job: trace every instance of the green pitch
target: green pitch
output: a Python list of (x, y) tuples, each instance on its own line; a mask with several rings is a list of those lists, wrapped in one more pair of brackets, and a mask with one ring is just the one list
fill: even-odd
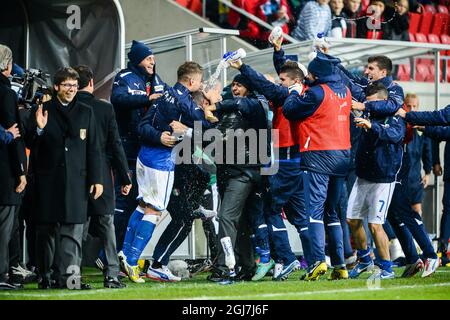
[[(192, 278), (176, 283), (163, 283), (146, 280), (146, 284), (134, 284), (127, 280), (123, 280), (128, 286), (124, 289), (103, 289), (102, 276), (96, 269), (88, 269), (84, 271), (84, 281), (91, 284), (94, 289), (86, 291), (54, 290), (37, 290), (37, 284), (26, 285), (24, 290), (6, 291), (0, 291), (0, 300), (11, 299), (17, 300), (40, 299), (46, 300), (55, 299), (71, 299), (80, 300), (93, 299), (97, 300), (132, 299), (161, 299), (166, 300), (173, 299), (180, 300), (184, 299), (215, 300), (223, 299), (230, 300), (305, 300), (330, 299), (363, 300), (370, 299), (385, 300), (408, 299), (450, 299), (450, 267), (442, 267), (431, 277), (422, 279), (419, 275), (409, 279), (399, 278), (381, 281), (380, 287), (376, 288), (377, 283), (368, 283), (367, 279), (370, 274), (362, 274), (361, 279), (342, 281), (326, 281), (327, 274), (318, 281), (314, 282), (308, 282), (300, 281), (299, 278), (303, 271), (299, 271), (292, 274), (287, 281), (279, 282), (273, 282), (269, 276), (259, 282), (241, 282), (228, 285), (215, 284), (206, 280), (207, 273), (200, 274)], [(395, 270), (397, 277), (401, 275), (403, 268), (399, 268)]]

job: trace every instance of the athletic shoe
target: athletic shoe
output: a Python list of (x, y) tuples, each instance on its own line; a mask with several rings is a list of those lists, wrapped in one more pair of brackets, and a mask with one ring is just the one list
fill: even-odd
[(270, 261), (266, 263), (258, 263), (257, 268), (257, 270), (255, 274), (251, 279), (252, 281), (256, 281), (260, 280), (274, 267), (275, 263), (273, 259), (270, 259)]
[(281, 271), (275, 277), (275, 273), (273, 279), (275, 281), (285, 280), (288, 279), (289, 275), (293, 272), (299, 269), (300, 269), (300, 263), (296, 258), (295, 260), (286, 266), (281, 265), (282, 267)]
[(16, 286), (7, 282), (0, 282), (0, 290), (15, 290), (20, 288)]
[(349, 277), (349, 275), (347, 269), (344, 267), (336, 268), (335, 266), (332, 271), (328, 279), (329, 280), (337, 280), (348, 279)]
[(349, 277), (352, 279), (354, 279), (358, 278), (361, 273), (372, 270), (374, 268), (374, 264), (372, 260), (371, 261), (366, 263), (364, 262), (359, 261), (355, 266), (349, 273)]
[(120, 271), (123, 272), (125, 274), (126, 274), (126, 270), (123, 268), (124, 264), (123, 266), (123, 261), (126, 261), (127, 258), (126, 257), (123, 252), (124, 251), (120, 251), (118, 254), (118, 256)]
[(424, 270), (421, 276), (423, 278), (431, 275), (435, 272), (439, 265), (439, 258), (435, 259), (427, 258), (425, 262), (425, 265)]
[(345, 258), (345, 263), (347, 268), (353, 268), (355, 265), (357, 261), (357, 255), (355, 254), (347, 258)]
[(275, 265), (273, 269), (273, 278), (271, 279), (276, 280), (279, 276), (279, 275), (283, 269), (283, 264), (281, 263), (275, 263)]
[(122, 256), (122, 259), (119, 259), (120, 263), (120, 267), (122, 271), (126, 274), (131, 281), (135, 283), (145, 283), (145, 279), (140, 278), (140, 270), (139, 266), (133, 266), (129, 265), (127, 261)]
[(315, 281), (319, 279), (321, 275), (325, 274), (327, 271), (327, 265), (325, 261), (316, 261), (307, 271), (301, 278), (301, 280), (310, 281)]
[(29, 283), (37, 280), (37, 275), (33, 272), (32, 272), (18, 264), (17, 266), (14, 266), (10, 268), (10, 277), (16, 279), (22, 279), (18, 282), (23, 283)]
[(181, 278), (174, 275), (172, 273), (167, 267), (168, 266), (163, 266), (160, 268), (155, 269), (151, 267), (149, 267), (147, 273), (147, 277), (153, 280), (155, 280), (165, 282), (174, 282), (181, 281)]
[(304, 256), (301, 256), (299, 260), (300, 264), (300, 269), (305, 270), (308, 268), (308, 265), (306, 260)]
[(389, 271), (381, 269), (377, 269), (368, 279), (368, 280), (381, 279), (381, 280), (388, 279), (393, 279), (395, 278), (395, 274), (394, 271)]
[(107, 276), (104, 280), (104, 287), (107, 288), (121, 289), (126, 287), (126, 284), (122, 283), (118, 278)]
[(417, 273), (423, 270), (424, 269), (424, 265), (423, 261), (419, 258), (415, 263), (411, 264), (407, 264), (401, 276), (403, 278), (408, 278), (412, 277)]

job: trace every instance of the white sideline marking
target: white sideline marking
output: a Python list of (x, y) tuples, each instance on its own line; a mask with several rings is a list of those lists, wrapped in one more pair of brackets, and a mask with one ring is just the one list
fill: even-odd
[[(384, 287), (380, 289), (368, 289), (367, 287), (350, 289), (327, 290), (315, 291), (289, 292), (284, 292), (268, 294), (258, 294), (257, 298), (270, 298), (286, 296), (293, 296), (291, 297), (319, 294), (348, 293), (372, 291), (387, 290), (395, 290), (402, 289), (419, 288), (442, 287), (450, 286), (450, 282), (441, 283), (424, 285), (410, 285), (406, 286)], [(9, 296), (20, 297), (20, 296), (25, 297), (47, 298), (56, 297), (69, 297), (80, 295), (93, 295), (106, 292), (113, 293), (119, 292), (117, 291), (111, 291), (111, 289), (93, 289), (91, 290), (79, 290), (60, 292), (52, 291), (48, 293), (36, 293), (24, 292), (20, 290), (6, 291), (0, 291), (0, 298)], [(182, 298), (176, 298), (182, 300), (207, 300), (212, 299), (221, 300), (252, 299), (256, 294), (252, 294), (248, 295), (218, 296), (205, 296)], [(218, 286), (215, 284), (210, 284), (209, 288)], [(163, 284), (158, 287), (165, 287)], [(446, 272), (448, 271), (441, 270), (441, 272)], [(141, 299), (145, 299), (144, 295)]]
[(450, 281), (445, 283), (441, 283), (425, 285), (415, 285), (403, 286), (387, 287), (383, 287), (379, 289), (370, 289), (366, 287), (362, 288), (350, 289), (328, 290), (316, 291), (288, 292), (281, 293), (265, 294), (240, 295), (240, 296), (235, 295), (231, 296), (212, 296), (190, 297), (188, 299), (202, 300), (215, 299), (223, 300), (250, 299), (256, 296), (259, 298), (272, 298), (286, 296), (293, 296), (291, 297), (310, 295), (320, 294), (345, 293), (364, 292), (384, 290), (396, 290), (401, 289), (420, 288), (441, 287), (446, 286), (450, 286)]

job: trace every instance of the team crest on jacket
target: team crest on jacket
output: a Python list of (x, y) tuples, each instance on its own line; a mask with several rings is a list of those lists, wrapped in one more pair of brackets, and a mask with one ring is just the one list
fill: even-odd
[(85, 129), (80, 129), (80, 138), (81, 140), (85, 140), (87, 135), (87, 130)]

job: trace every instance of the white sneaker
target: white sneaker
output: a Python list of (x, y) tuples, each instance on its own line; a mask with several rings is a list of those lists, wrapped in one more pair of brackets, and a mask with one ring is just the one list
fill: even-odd
[(283, 264), (281, 263), (276, 263), (273, 269), (273, 275), (272, 279), (277, 279), (282, 271), (283, 269)]
[(181, 277), (178, 277), (172, 274), (172, 273), (168, 268), (167, 266), (162, 266), (162, 268), (155, 269), (150, 267), (148, 269), (147, 273), (147, 277), (154, 280), (166, 282), (176, 282), (181, 281)]
[(439, 266), (439, 258), (435, 259), (427, 258), (425, 262), (425, 265), (424, 270), (421, 276), (423, 278), (429, 276), (434, 273)]

